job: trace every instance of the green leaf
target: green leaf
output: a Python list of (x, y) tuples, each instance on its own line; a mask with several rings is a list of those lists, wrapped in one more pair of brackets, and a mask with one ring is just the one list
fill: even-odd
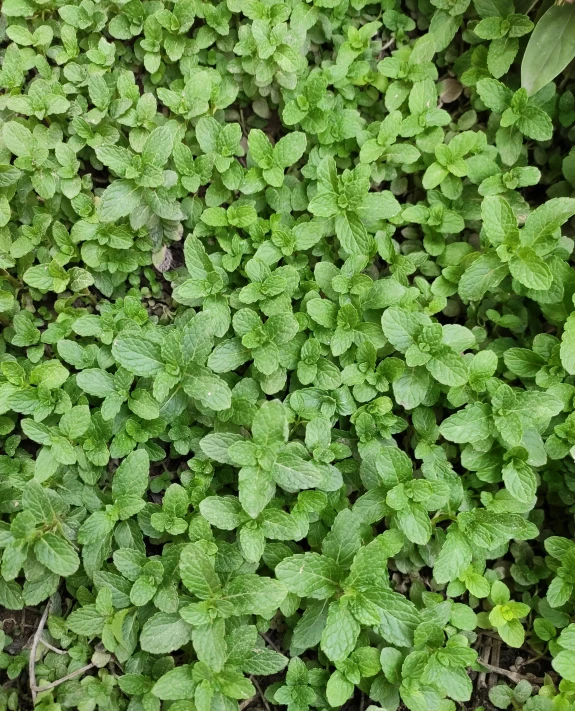
[(73, 611), (68, 617), (66, 621), (67, 627), (74, 633), (84, 637), (92, 637), (96, 635), (101, 634), (107, 617), (100, 614), (94, 605), (87, 605)]
[(512, 275), (515, 278), (528, 288), (539, 290), (547, 290), (551, 285), (553, 278), (552, 274), (549, 268), (541, 258), (530, 247), (520, 247), (511, 259), (509, 263), (509, 268)]
[(346, 508), (337, 515), (333, 524), (330, 532), (324, 539), (322, 545), (322, 553), (332, 559), (337, 565), (345, 568), (350, 565), (361, 545), (360, 519), (350, 510)]
[(502, 244), (506, 238), (517, 233), (517, 220), (509, 203), (504, 199), (498, 196), (486, 196), (482, 202), (481, 209), (484, 230), (492, 244), (497, 245)]
[(537, 479), (531, 467), (524, 462), (518, 459), (511, 459), (503, 468), (502, 472), (503, 480), (507, 489), (512, 496), (523, 504), (531, 504), (536, 494), (537, 486)]
[(394, 645), (410, 647), (413, 643), (413, 634), (420, 621), (419, 613), (413, 603), (398, 593), (391, 592), (382, 588), (370, 588), (362, 593), (355, 604), (353, 610), (355, 616), (360, 618), (368, 612), (370, 617), (375, 614), (374, 623), (379, 625), (380, 632), (386, 641)]
[(278, 400), (272, 400), (264, 403), (255, 416), (252, 427), (252, 435), (255, 441), (261, 446), (269, 446), (278, 443), (286, 442), (288, 437), (288, 425), (285, 410), (282, 403)]
[(292, 656), (297, 652), (302, 652), (320, 643), (323, 630), (327, 619), (328, 609), (328, 600), (320, 600), (308, 604), (302, 616), (294, 628), (291, 640), (291, 652)]
[(237, 615), (256, 614), (269, 618), (273, 615), (286, 596), (287, 592), (285, 587), (281, 582), (255, 574), (237, 575), (226, 587), (224, 597), (233, 604)]
[(571, 314), (565, 324), (565, 329), (562, 337), (562, 341), (560, 351), (561, 362), (566, 371), (570, 374), (575, 374), (575, 314)]
[[(364, 199), (361, 206), (361, 216), (372, 222), (379, 220), (388, 220), (398, 215), (401, 211), (401, 206), (397, 200), (390, 191), (384, 190), (384, 191), (373, 193), (369, 193)], [(407, 152), (406, 156), (408, 160), (405, 162), (415, 162), (408, 159), (414, 157)], [(369, 252), (362, 252), (366, 254)]]
[(452, 525), (449, 529), (444, 543), (434, 565), (434, 578), (438, 583), (443, 584), (455, 580), (460, 577), (470, 564), (472, 559), (472, 551), (464, 536), (459, 531), (456, 526)]
[(250, 154), (256, 163), (261, 166), (265, 165), (266, 160), (270, 161), (267, 165), (271, 168), (271, 162), (273, 159), (273, 149), (271, 144), (264, 132), (256, 128), (250, 131), (248, 138), (248, 145)]
[(270, 472), (265, 471), (262, 467), (256, 466), (244, 466), (240, 471), (238, 476), (239, 494), (239, 499), (243, 509), (253, 518), (257, 518), (262, 511), (274, 496), (275, 490), (275, 484)]
[(414, 543), (423, 545), (427, 544), (431, 536), (432, 530), (431, 523), (426, 510), (418, 504), (412, 503), (395, 512), (395, 516), (398, 526), (408, 539)]
[(560, 651), (552, 661), (553, 669), (562, 677), (568, 681), (575, 682), (575, 652), (569, 650), (564, 651)]
[(529, 95), (534, 95), (563, 71), (575, 56), (575, 9), (569, 5), (562, 6), (551, 6), (538, 21), (533, 32), (530, 37), (521, 65), (521, 84), (527, 91)]
[(368, 254), (372, 251), (371, 247), (373, 239), (368, 233), (361, 219), (357, 214), (350, 212), (337, 215), (335, 221), (335, 226), (336, 234), (344, 251), (350, 254)]
[(346, 701), (352, 697), (355, 686), (338, 670), (336, 670), (329, 679), (326, 688), (326, 697), (330, 705), (337, 707), (343, 705)]
[(9, 121), (4, 124), (3, 131), (3, 138), (6, 146), (14, 155), (19, 156), (26, 155), (29, 151), (31, 147), (33, 138), (29, 129), (21, 123), (14, 121)]
[(287, 666), (288, 660), (284, 655), (269, 649), (255, 647), (253, 650), (242, 663), (242, 670), (246, 673), (260, 676), (276, 674), (283, 670)]
[(159, 678), (152, 688), (152, 694), (159, 699), (164, 700), (182, 700), (192, 698), (195, 692), (196, 684), (192, 675), (192, 665), (184, 664), (168, 671)]
[(157, 168), (162, 168), (166, 163), (172, 153), (175, 136), (178, 126), (175, 121), (168, 121), (163, 125), (156, 128), (149, 135), (142, 149), (142, 162)]
[(564, 579), (556, 576), (551, 582), (547, 590), (546, 598), (551, 608), (561, 607), (568, 602), (573, 592), (573, 584)]
[(449, 350), (445, 350), (432, 358), (426, 365), (427, 368), (433, 377), (439, 382), (445, 385), (456, 387), (466, 384), (468, 379), (468, 370), (465, 362), (461, 356)]
[(215, 671), (220, 671), (225, 663), (227, 647), (225, 637), (225, 621), (222, 619), (217, 619), (207, 624), (196, 627), (192, 632), (192, 641), (199, 660), (208, 664), (211, 669)]
[(294, 492), (304, 489), (310, 489), (319, 486), (323, 480), (323, 476), (322, 472), (318, 470), (314, 464), (288, 452), (279, 454), (273, 467), (272, 471), (272, 475), (277, 484), (285, 490), (289, 492)]
[(388, 339), (399, 351), (404, 352), (408, 348), (415, 343), (415, 337), (422, 325), (422, 319), (416, 314), (397, 307), (392, 306), (385, 311), (382, 317), (382, 328), (385, 335)]
[(103, 222), (109, 223), (114, 222), (133, 213), (140, 204), (143, 196), (143, 190), (130, 180), (119, 179), (114, 181), (107, 187), (102, 196), (98, 208), (99, 216)]
[(63, 415), (59, 423), (59, 429), (68, 439), (75, 440), (85, 433), (90, 424), (90, 411), (88, 405), (77, 405), (68, 412)]
[(140, 646), (142, 650), (156, 654), (167, 654), (184, 646), (191, 638), (191, 627), (181, 619), (178, 613), (171, 613), (157, 612), (144, 623), (140, 636)]
[(163, 369), (160, 346), (157, 344), (134, 335), (124, 334), (120, 334), (114, 341), (112, 347), (112, 352), (117, 361), (130, 372), (142, 376), (149, 376), (158, 375)]
[(464, 272), (459, 282), (458, 290), (461, 297), (465, 302), (481, 300), (487, 292), (496, 288), (506, 276), (508, 272), (507, 265), (501, 262), (498, 257), (494, 254), (487, 253), (482, 255), (471, 264)]
[(123, 497), (143, 497), (148, 487), (149, 479), (149, 470), (150, 466), (148, 452), (143, 449), (138, 449), (127, 456), (122, 462), (114, 474), (112, 485), (112, 494), (115, 501)]
[(287, 134), (279, 140), (273, 150), (274, 158), (277, 164), (283, 169), (295, 164), (303, 155), (307, 146), (306, 134), (296, 131)]
[(558, 240), (557, 228), (563, 224), (575, 214), (575, 199), (569, 198), (555, 198), (548, 201), (531, 212), (528, 216), (521, 234), (521, 241), (523, 245), (530, 247), (539, 255), (545, 255), (554, 249)]
[(221, 497), (217, 496), (213, 496), (204, 498), (200, 503), (200, 510), (202, 514), (210, 523), (218, 528), (226, 530), (232, 530), (238, 527), (243, 520), (242, 513), (242, 507), (238, 500), (232, 496)]
[(512, 620), (497, 628), (499, 634), (503, 640), (505, 642), (511, 647), (518, 648), (522, 646), (525, 638), (525, 631), (521, 623), (518, 619), (512, 619)]
[(34, 550), (37, 560), (52, 572), (65, 577), (72, 575), (78, 570), (80, 563), (79, 557), (69, 542), (55, 534), (48, 532), (35, 542)]
[(192, 543), (183, 548), (180, 557), (180, 573), (183, 583), (187, 589), (201, 599), (209, 599), (217, 595), (221, 589), (220, 580), (214, 569), (214, 564), (212, 559), (207, 555), (199, 544)]
[(328, 598), (337, 591), (337, 582), (341, 576), (340, 568), (331, 558), (315, 553), (306, 553), (296, 555), (286, 558), (276, 567), (275, 572), (278, 579), (285, 584), (289, 591), (303, 597), (311, 597), (317, 599)]
[(98, 368), (92, 368), (83, 370), (76, 375), (76, 382), (83, 391), (91, 395), (104, 398), (115, 392), (114, 379), (112, 375)]
[(489, 406), (477, 402), (467, 406), (462, 410), (444, 420), (440, 427), (440, 431), (443, 436), (450, 441), (459, 443), (466, 442), (477, 442), (488, 438), (491, 434), (491, 415)]
[(189, 375), (185, 377), (183, 384), (185, 392), (191, 397), (200, 401), (203, 405), (216, 411), (227, 410), (231, 405), (231, 392), (227, 383), (218, 376), (206, 373), (199, 375)]
[(360, 626), (343, 601), (331, 603), (328, 613), (325, 627), (322, 634), (321, 641), (321, 649), (331, 661), (337, 662), (346, 659), (353, 650), (356, 644), (360, 631)]

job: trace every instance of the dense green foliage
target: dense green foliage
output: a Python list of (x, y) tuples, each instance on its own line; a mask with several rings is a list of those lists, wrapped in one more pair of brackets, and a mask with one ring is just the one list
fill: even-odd
[[(213, 0), (4, 0), (0, 20), (0, 548), (0, 675), (0, 708), (93, 711), (233, 711), (269, 704), (295, 711), (330, 708), (438, 711), (489, 704), (538, 711), (575, 710), (575, 560), (575, 332), (573, 242), (575, 155), (569, 154), (575, 110), (568, 73), (532, 92), (521, 86), (521, 60), (537, 10), (508, 0)], [(484, 650), (495, 639), (510, 665), (518, 654), (541, 658), (527, 679), (481, 691)], [(30, 626), (18, 632), (19, 609)]]

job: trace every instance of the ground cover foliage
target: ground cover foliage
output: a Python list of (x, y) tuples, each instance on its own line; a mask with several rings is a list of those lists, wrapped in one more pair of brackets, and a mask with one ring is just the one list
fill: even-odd
[(575, 499), (575, 271), (572, 267), (575, 158), (570, 152), (575, 112), (568, 73), (521, 77), (520, 63), (540, 8), (512, 0), (313, 0), (175, 0), (4, 0), (0, 22), (0, 552), (0, 708), (52, 711), (231, 711), (253, 708), (443, 711), (481, 706), (546, 711), (575, 709), (575, 551), (572, 510)]

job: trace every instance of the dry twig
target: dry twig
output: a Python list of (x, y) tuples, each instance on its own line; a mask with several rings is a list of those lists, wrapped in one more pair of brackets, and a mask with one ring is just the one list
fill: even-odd
[[(501, 638), (495, 638), (492, 644), (491, 663), (495, 669), (499, 668), (500, 661), (501, 645)], [(497, 680), (497, 672), (495, 672), (490, 674), (488, 682), (488, 686), (491, 688), (496, 684)]]
[(57, 648), (52, 645), (44, 639), (42, 638), (40, 641), (40, 643), (50, 650), (58, 654), (63, 655), (68, 654), (68, 651)]
[[(492, 644), (492, 638), (487, 636), (487, 640), (483, 649), (481, 657), (479, 661), (485, 666), (489, 661), (491, 652)], [(486, 687), (486, 672), (482, 671), (479, 675), (477, 683), (478, 690)]]
[(395, 42), (395, 37), (392, 37), (386, 44), (382, 46), (381, 52), (383, 52), (391, 47)]
[(270, 705), (269, 704), (263, 692), (259, 683), (256, 678), (252, 676), (251, 680), (255, 686), (262, 701), (267, 711), (271, 711)]
[(50, 599), (47, 603), (41, 618), (37, 629), (34, 635), (31, 648), (29, 660), (29, 680), (33, 703), (35, 703), (37, 690), (35, 672), (35, 664), (36, 652), (49, 612), (51, 605)]
[(36, 685), (35, 665), (37, 648), (40, 643), (52, 650), (60, 654), (66, 654), (67, 652), (60, 650), (45, 642), (42, 638), (42, 634), (47, 620), (51, 605), (49, 600), (45, 608), (33, 638), (31, 648), (29, 662), (29, 681), (33, 704), (35, 704), (37, 693), (46, 691), (51, 689), (90, 670), (96, 666), (92, 663), (84, 666), (45, 686), (40, 687)]
[(276, 652), (281, 653), (281, 651), (279, 647), (275, 644), (267, 634), (260, 632), (260, 635)]
[(36, 692), (43, 692), (51, 689), (88, 671), (95, 667), (94, 663), (89, 663), (91, 664), (86, 665), (47, 685), (42, 687), (34, 687)]
[(525, 679), (533, 683), (543, 683), (543, 678), (536, 677), (532, 674), (523, 675), (516, 672), (514, 672), (480, 661), (479, 663), (491, 673), (506, 677), (515, 683)]
[(523, 667), (532, 664), (541, 659), (548, 661), (552, 661), (552, 658), (542, 653), (537, 655), (520, 662), (515, 665), (517, 672)]
[(258, 681), (254, 676), (250, 676), (250, 681), (253, 683), (259, 693), (243, 701), (239, 705), (239, 711), (243, 711), (253, 704), (253, 702), (257, 700), (258, 696), (260, 698), (265, 707), (266, 711), (271, 711), (270, 706)]

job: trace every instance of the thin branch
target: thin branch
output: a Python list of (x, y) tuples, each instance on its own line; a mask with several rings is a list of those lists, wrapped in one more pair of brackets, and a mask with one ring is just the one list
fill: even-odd
[(516, 683), (525, 679), (533, 683), (543, 683), (543, 678), (536, 677), (532, 674), (525, 675), (514, 672), (489, 664), (485, 662), (479, 661), (478, 663), (490, 672), (507, 678)]
[[(492, 649), (490, 662), (495, 668), (499, 667), (500, 663), (501, 643), (502, 645), (501, 639), (494, 639), (492, 643)], [(491, 688), (496, 684), (497, 680), (497, 673), (490, 673), (488, 681), (488, 686)]]
[(500, 640), (501, 638), (500, 637), (497, 633), (489, 631), (490, 630), (481, 630), (480, 634), (487, 637), (491, 638), (495, 640)]
[[(501, 642), (501, 637), (497, 633), (486, 630), (481, 630), (480, 635), (482, 636), (489, 637), (500, 642)], [(525, 645), (517, 649), (525, 652), (530, 655), (533, 651), (526, 645)], [(551, 659), (550, 656), (546, 658)], [(546, 657), (541, 657), (544, 658)]]
[(91, 663), (81, 668), (76, 670), (57, 680), (45, 686), (41, 687), (34, 686), (33, 692), (43, 692), (51, 689), (88, 671), (95, 667), (95, 664)]
[(258, 691), (260, 697), (267, 711), (271, 711), (270, 705), (269, 704), (263, 692), (259, 683), (256, 678), (252, 676), (251, 680), (255, 686)]
[(44, 639), (42, 638), (39, 642), (50, 650), (56, 653), (61, 655), (65, 655), (68, 654), (68, 651), (57, 648), (52, 645)]
[(52, 601), (48, 600), (36, 631), (33, 638), (29, 660), (29, 680), (33, 704), (35, 704), (37, 687), (36, 687), (35, 664), (36, 653), (38, 644), (40, 641), (44, 627), (46, 623)]
[(271, 640), (267, 634), (260, 632), (259, 634), (276, 652), (281, 653), (281, 651), (279, 647)]
[(538, 660), (543, 659), (548, 661), (552, 661), (551, 657), (547, 656), (543, 653), (529, 658), (522, 662), (515, 665), (518, 672), (522, 667), (532, 664)]
[(0, 277), (6, 280), (10, 283), (16, 288), (20, 288), (22, 287), (22, 283), (17, 279), (11, 275), (4, 269), (0, 269)]
[(392, 37), (391, 39), (386, 42), (387, 43), (383, 45), (380, 52), (380, 57), (381, 55), (381, 53), (390, 48), (395, 42), (395, 37)]
[[(487, 642), (483, 648), (481, 657), (479, 661), (482, 665), (484, 665), (489, 662), (492, 646), (493, 641), (491, 637), (487, 637)], [(482, 671), (479, 675), (477, 684), (478, 690), (487, 687), (486, 680), (486, 672)]]
[(249, 699), (242, 701), (239, 705), (239, 711), (243, 711), (247, 708), (256, 700), (257, 696), (254, 696)]
[(528, 9), (524, 14), (529, 14), (534, 8), (537, 4), (538, 4), (539, 0), (534, 0), (531, 4)]

